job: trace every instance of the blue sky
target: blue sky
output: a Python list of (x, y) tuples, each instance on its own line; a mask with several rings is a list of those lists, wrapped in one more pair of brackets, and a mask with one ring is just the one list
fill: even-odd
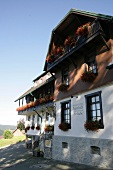
[(113, 0), (53, 0), (0, 0), (0, 77), (1, 81), (0, 86), (0, 124), (17, 124), (17, 120), (21, 119), (17, 114), (16, 109), (18, 106), (18, 102), (16, 103), (13, 101), (16, 99), (22, 94), (30, 88), (33, 84), (32, 80), (39, 76), (43, 71), (43, 67), (49, 44), (52, 29), (56, 27), (59, 22), (61, 21), (71, 8), (75, 8), (81, 10), (85, 10), (90, 12), (94, 12), (103, 14), (112, 15), (113, 17), (113, 10), (112, 8), (113, 4)]

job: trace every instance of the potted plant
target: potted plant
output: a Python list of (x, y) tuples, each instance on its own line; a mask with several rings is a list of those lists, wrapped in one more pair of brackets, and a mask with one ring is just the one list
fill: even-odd
[(61, 91), (66, 91), (68, 87), (69, 86), (65, 83), (62, 83), (58, 86), (58, 90)]
[(61, 129), (63, 131), (67, 131), (69, 128), (69, 124), (67, 122), (63, 122), (61, 123), (60, 123), (58, 127), (60, 128), (58, 129)]
[(93, 80), (97, 77), (96, 76), (93, 72), (89, 71), (87, 71), (83, 73), (81, 77), (81, 80), (86, 82), (90, 82), (95, 81)]
[(87, 132), (91, 131), (98, 132), (100, 126), (99, 122), (95, 120), (96, 121), (90, 120), (89, 120), (85, 122), (84, 127)]

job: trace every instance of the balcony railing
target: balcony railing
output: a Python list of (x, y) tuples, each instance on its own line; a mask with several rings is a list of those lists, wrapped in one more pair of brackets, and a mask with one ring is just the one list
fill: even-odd
[(82, 47), (85, 43), (85, 42), (89, 42), (90, 41), (94, 38), (99, 34), (103, 34), (104, 36), (104, 33), (100, 24), (99, 21), (97, 21), (95, 22), (90, 25), (89, 26), (88, 30), (83, 34), (79, 35), (81, 34), (76, 35), (78, 34), (76, 33), (75, 37), (70, 37), (73, 39), (70, 44), (69, 44), (65, 46), (65, 45), (64, 43), (60, 49), (58, 49), (59, 53), (56, 52), (56, 55), (50, 54), (48, 55), (46, 59), (47, 65), (48, 68), (52, 67), (59, 59), (64, 58), (68, 55), (73, 53), (75, 51)]

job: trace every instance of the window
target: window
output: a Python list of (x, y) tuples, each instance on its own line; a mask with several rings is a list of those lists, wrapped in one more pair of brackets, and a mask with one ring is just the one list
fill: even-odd
[(64, 122), (69, 124), (69, 128), (71, 128), (71, 100), (64, 102), (61, 103), (61, 123)]
[(68, 146), (68, 143), (66, 142), (62, 142), (62, 148), (66, 148), (67, 150)]
[(103, 128), (103, 119), (102, 106), (101, 95), (101, 91), (88, 95), (84, 96), (86, 97), (86, 106), (87, 120), (92, 121), (98, 121), (100, 125), (100, 128)]
[(67, 68), (63, 70), (62, 73), (62, 82), (66, 84), (67, 85), (69, 85), (69, 74), (68, 76), (69, 69)]
[(88, 71), (93, 72), (95, 74), (97, 74), (97, 66), (95, 58), (96, 54), (94, 55), (93, 53), (91, 57), (91, 54), (90, 57), (87, 57)]
[(88, 71), (90, 71), (96, 74), (97, 72), (97, 68), (95, 60), (88, 63)]
[(90, 146), (91, 152), (91, 154), (94, 154), (101, 155), (101, 151), (99, 147), (95, 146)]
[(28, 121), (30, 121), (30, 116), (28, 116)]

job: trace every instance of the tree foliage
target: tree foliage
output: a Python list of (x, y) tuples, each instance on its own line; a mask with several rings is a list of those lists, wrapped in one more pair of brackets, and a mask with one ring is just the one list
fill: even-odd
[(11, 139), (13, 136), (12, 132), (9, 130), (5, 130), (3, 136), (4, 134), (4, 139)]
[(18, 122), (17, 127), (17, 129), (20, 129), (20, 131), (25, 130), (25, 124), (24, 119), (22, 119)]

